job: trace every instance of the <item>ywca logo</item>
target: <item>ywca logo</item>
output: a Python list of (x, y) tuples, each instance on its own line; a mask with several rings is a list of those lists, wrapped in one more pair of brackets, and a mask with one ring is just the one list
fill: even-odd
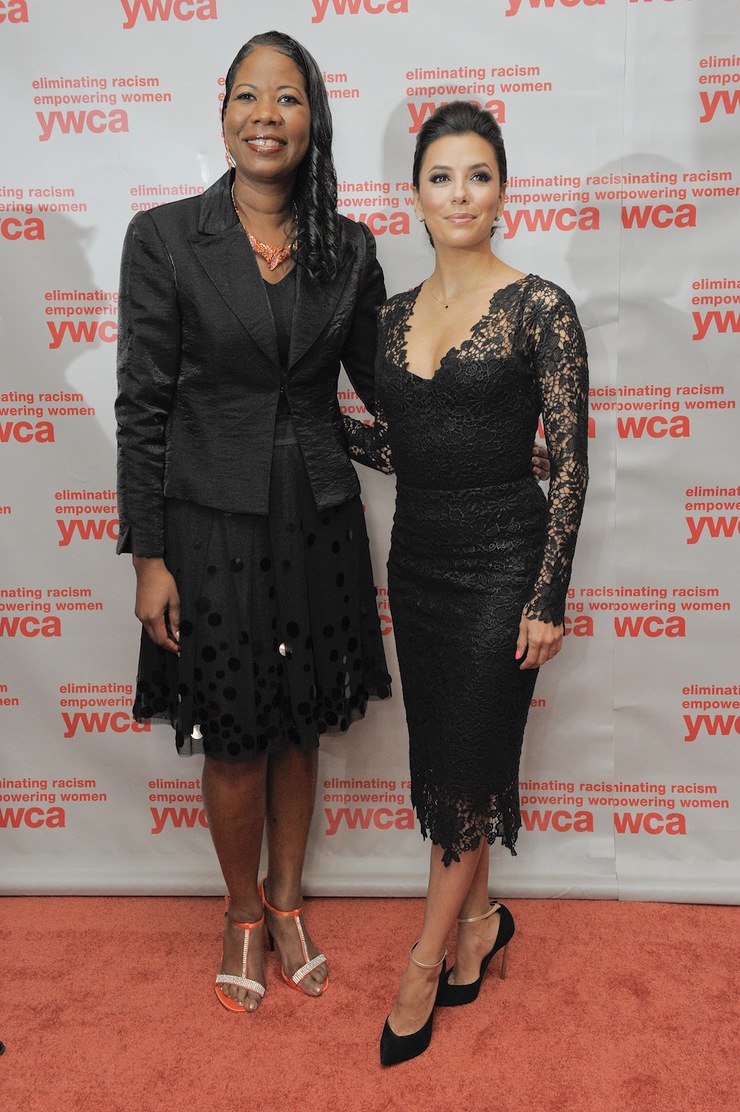
[(202, 21), (218, 19), (216, 0), (120, 0), (126, 17), (123, 25), (123, 29), (131, 29), (135, 26), (141, 14), (147, 22), (168, 21), (173, 17), (182, 22), (189, 21), (195, 18)]
[(732, 94), (727, 90), (721, 90), (710, 94), (704, 91), (700, 92), (701, 103), (704, 110), (699, 123), (711, 122), (720, 108), (725, 115), (734, 115), (740, 104), (740, 90), (735, 90)]
[(685, 520), (689, 531), (686, 543), (692, 545), (696, 544), (704, 535), (713, 539), (722, 538), (726, 539), (740, 536), (740, 517), (736, 515), (724, 515), (712, 516), (706, 514), (697, 516), (686, 516)]
[(17, 24), (29, 22), (27, 3), (23, 0), (0, 0), (0, 23), (8, 22)]
[(4, 239), (12, 241), (23, 239), (28, 240), (44, 240), (46, 235), (43, 220), (37, 217), (28, 217), (24, 221), (14, 216), (8, 216), (0, 220), (0, 235)]
[(73, 343), (86, 343), (93, 344), (98, 340), (107, 343), (116, 343), (118, 335), (116, 321), (110, 320), (84, 320), (74, 321), (67, 319), (58, 323), (49, 320), (45, 321), (51, 337), (48, 344), (49, 349), (58, 350), (66, 338)]
[(373, 2), (373, 0), (312, 0), (314, 12), (311, 23), (319, 23), (323, 21), (328, 11), (332, 10), (336, 15), (357, 15), (360, 11), (371, 15), (408, 13), (408, 0), (387, 0), (387, 2)]
[(65, 809), (57, 806), (50, 807), (46, 810), (37, 806), (32, 807), (8, 808), (0, 808), (0, 829), (17, 829), (24, 825), (31, 829), (38, 829), (44, 826), (48, 828), (66, 828), (66, 814)]
[(75, 515), (67, 520), (57, 519), (57, 523), (61, 536), (57, 546), (64, 547), (69, 545), (76, 534), (82, 541), (95, 540), (117, 540), (120, 532), (120, 523), (118, 519), (111, 517)]
[(169, 806), (162, 808), (150, 807), (153, 824), (149, 832), (154, 835), (159, 835), (169, 826), (175, 829), (191, 829), (199, 827), (208, 830), (208, 823), (205, 809), (201, 807), (183, 807), (177, 808)]
[(364, 808), (360, 807), (350, 808), (345, 806), (335, 809), (325, 807), (326, 827), (324, 833), (331, 838), (343, 828), (350, 830), (368, 830), (372, 826), (379, 830), (388, 830), (392, 828), (399, 830), (414, 830), (414, 816), (412, 808), (403, 806), (392, 808), (386, 806)]
[(740, 332), (740, 312), (730, 310), (723, 312), (715, 309), (704, 313), (694, 311), (692, 315), (696, 330), (691, 337), (693, 341), (700, 341), (705, 339), (711, 328), (720, 334)]
[[(687, 732), (684, 737), (684, 742), (691, 742), (696, 741), (702, 731), (712, 738), (717, 736), (728, 737), (733, 732), (740, 735), (740, 715), (709, 715), (704, 713), (695, 716), (683, 715)], [(727, 702), (723, 702), (723, 706), (730, 704)]]
[(122, 109), (113, 109), (109, 114), (96, 108), (91, 110), (69, 111), (64, 112), (55, 110), (48, 113), (36, 112), (36, 116), (40, 126), (39, 141), (46, 142), (51, 138), (57, 128), (62, 135), (89, 133), (100, 135), (107, 131), (113, 133), (124, 133), (129, 131), (128, 113)]
[(508, 0), (508, 8), (505, 14), (509, 18), (517, 15), (522, 7), (526, 8), (527, 3), (531, 9), (547, 8), (572, 8), (580, 6), (588, 7), (605, 6), (605, 0)]
[(505, 210), (503, 214), (503, 223), (504, 227), (503, 238), (507, 239), (516, 235), (519, 230), (548, 232), (554, 229), (568, 232), (577, 229), (585, 231), (600, 230), (600, 210), (592, 205), (577, 209), (571, 207), (521, 208), (514, 211)]
[(151, 720), (140, 722), (133, 720), (128, 710), (120, 710), (113, 712), (92, 712), (76, 711), (71, 713), (63, 711), (61, 713), (65, 728), (63, 735), (65, 739), (73, 738), (80, 732), (87, 734), (97, 733), (101, 734), (111, 731), (118, 734), (126, 733), (130, 731), (136, 733), (151, 732)]
[(14, 638), (19, 635), (28, 638), (34, 638), (40, 636), (47, 638), (62, 637), (61, 621), (57, 616), (49, 614), (45, 615), (30, 614), (22, 617), (15, 615), (11, 617), (0, 616), (0, 637), (9, 637)]
[(50, 421), (42, 420), (32, 423), (26, 420), (19, 421), (8, 421), (0, 422), (0, 443), (7, 443), (14, 441), (20, 444), (27, 444), (31, 442), (42, 443), (55, 443), (55, 427)]
[[(435, 110), (448, 102), (444, 101), (437, 102), (429, 101), (416, 106), (413, 102), (407, 102), (407, 106), (411, 119), (411, 124), (408, 129), (410, 134), (417, 134), (427, 116), (431, 116)], [(479, 109), (489, 111), (499, 124), (506, 123), (506, 106), (504, 101), (495, 99), (482, 103), (474, 99), (468, 99), (468, 103)]]

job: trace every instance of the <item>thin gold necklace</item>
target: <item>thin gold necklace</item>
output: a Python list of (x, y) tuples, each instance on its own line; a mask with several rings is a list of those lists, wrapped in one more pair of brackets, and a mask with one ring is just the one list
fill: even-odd
[(441, 299), (436, 296), (427, 284), (428, 291), (434, 299), (446, 309), (448, 309), (450, 304), (467, 292), (468, 292), (480, 284), (491, 275), (496, 265), (490, 267), (486, 274), (470, 285), (451, 297), (446, 299)]

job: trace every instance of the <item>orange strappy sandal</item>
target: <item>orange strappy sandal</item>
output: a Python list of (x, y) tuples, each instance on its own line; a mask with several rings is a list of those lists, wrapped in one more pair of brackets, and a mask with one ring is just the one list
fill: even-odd
[[(305, 936), (300, 917), (301, 908), (289, 911), (284, 911), (274, 908), (267, 900), (265, 896), (265, 881), (263, 880), (259, 887), (260, 896), (264, 906), (270, 913), (283, 918), (290, 918), (294, 920), (300, 941), (305, 964), (295, 971), (293, 975), (289, 977), (281, 963), (281, 976), (286, 984), (300, 992), (305, 996), (311, 995), (302, 991), (300, 984), (306, 976), (321, 964), (327, 964), (327, 959), (322, 953), (309, 960)], [(270, 949), (274, 952), (275, 946), (273, 936), (266, 926)], [(320, 994), (324, 993), (328, 987), (328, 973), (321, 985)]]
[[(244, 938), (242, 956), (242, 976), (220, 973), (216, 976), (215, 989), (216, 996), (223, 1007), (233, 1013), (244, 1013), (250, 1010), (223, 992), (219, 986), (223, 984), (235, 985), (246, 989), (263, 997), (265, 993), (265, 986), (247, 977), (247, 970), (250, 935), (253, 929), (261, 927), (264, 923), (264, 912), (258, 921), (251, 923), (243, 923), (230, 920), (233, 926), (244, 930)], [(226, 915), (228, 917), (228, 897)]]

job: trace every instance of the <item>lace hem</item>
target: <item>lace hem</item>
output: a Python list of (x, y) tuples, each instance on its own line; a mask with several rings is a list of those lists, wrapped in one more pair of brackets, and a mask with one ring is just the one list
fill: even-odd
[(449, 789), (434, 780), (428, 771), (417, 773), (412, 773), (412, 802), (418, 818), (422, 835), (443, 849), (443, 864), (447, 867), (454, 861), (459, 862), (462, 854), (477, 849), (483, 837), (491, 846), (498, 839), (515, 856), (515, 846), (521, 823), (518, 792), (516, 783), (503, 791), (474, 798), (450, 794)]

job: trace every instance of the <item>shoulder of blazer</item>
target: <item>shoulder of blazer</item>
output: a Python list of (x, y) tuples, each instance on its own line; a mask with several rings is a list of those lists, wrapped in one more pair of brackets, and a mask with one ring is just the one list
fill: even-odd
[(138, 214), (132, 219), (132, 224), (145, 225), (150, 219), (165, 240), (170, 232), (191, 236), (219, 234), (235, 226), (238, 222), (231, 200), (230, 190), (231, 186), (229, 171), (201, 194), (164, 204)]
[[(219, 235), (237, 225), (238, 221), (231, 199), (231, 172), (227, 171), (202, 194), (161, 205), (135, 216), (132, 223), (143, 224), (150, 218), (165, 238), (169, 231), (184, 232), (192, 237)], [(368, 250), (374, 250), (373, 236), (366, 225), (339, 214), (340, 232), (344, 249), (348, 251), (351, 259), (364, 263)]]

